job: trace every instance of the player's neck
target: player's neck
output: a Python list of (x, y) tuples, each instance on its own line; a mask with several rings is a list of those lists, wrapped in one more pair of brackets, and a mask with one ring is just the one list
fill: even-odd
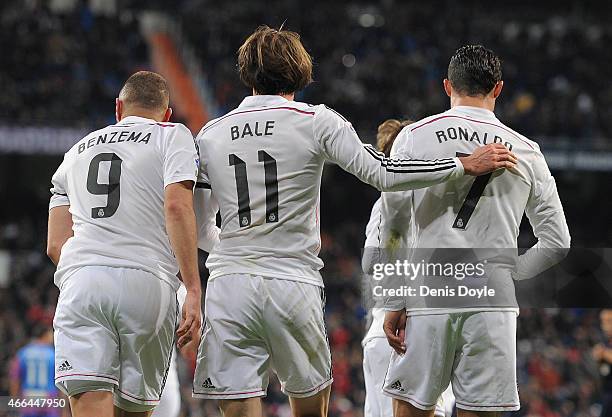
[(138, 117), (154, 120), (157, 122), (163, 122), (164, 117), (159, 114), (160, 113), (148, 111), (143, 109), (138, 109), (136, 110), (124, 111), (121, 116), (121, 120), (127, 117), (133, 116)]
[[(295, 95), (296, 94), (292, 93), (290, 94), (273, 94), (271, 95), (276, 95), (281, 97), (289, 101), (294, 101)], [(252, 92), (253, 97), (254, 96), (261, 95), (254, 90)]]
[(482, 108), (494, 112), (495, 104), (495, 100), (487, 97), (483, 98), (481, 97), (459, 96), (452, 96), (451, 99), (451, 108), (458, 106), (466, 106), (471, 107)]

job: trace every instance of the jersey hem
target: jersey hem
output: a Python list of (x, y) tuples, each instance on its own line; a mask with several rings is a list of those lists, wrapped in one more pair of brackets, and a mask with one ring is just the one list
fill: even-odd
[(210, 274), (209, 281), (218, 278), (222, 276), (231, 275), (248, 275), (259, 276), (268, 278), (288, 280), (292, 281), (305, 283), (310, 284), (321, 287), (324, 287), (324, 282), (323, 284), (322, 278), (316, 279), (311, 278), (303, 276), (299, 276), (288, 274), (274, 272), (268, 271), (263, 272), (250, 270), (251, 271), (243, 270), (233, 270), (231, 271), (227, 271), (212, 273)]
[(165, 180), (164, 181), (164, 188), (171, 184), (178, 183), (184, 181), (192, 181), (196, 184), (197, 177), (191, 174), (189, 175), (180, 175), (174, 176)]
[(58, 199), (57, 201), (53, 201), (53, 199), (49, 204), (49, 211), (54, 208), (64, 206), (70, 206), (70, 202), (66, 197), (66, 199), (65, 201), (61, 201)]
[(103, 264), (85, 264), (87, 265), (69, 266), (71, 267), (62, 268), (61, 272), (58, 268), (55, 274), (57, 276), (60, 271), (61, 277), (53, 279), (55, 284), (61, 291), (65, 282), (80, 269), (88, 267), (104, 267), (120, 269), (131, 269), (145, 272), (150, 274), (155, 278), (167, 284), (176, 292), (180, 286), (180, 282), (174, 282), (169, 276), (165, 277), (166, 273), (155, 272), (146, 268), (141, 268), (134, 266), (122, 266)]

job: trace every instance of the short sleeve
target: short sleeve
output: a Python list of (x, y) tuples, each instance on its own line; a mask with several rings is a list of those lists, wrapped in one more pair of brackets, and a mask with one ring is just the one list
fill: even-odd
[(166, 146), (164, 154), (164, 188), (170, 184), (185, 181), (196, 181), (198, 175), (199, 163), (199, 158), (195, 142), (191, 133), (183, 124), (177, 124), (174, 128), (173, 134)]
[(66, 174), (67, 168), (66, 155), (63, 161), (58, 168), (54, 174), (52, 178), (52, 188), (50, 189), (51, 195), (49, 206), (49, 210), (56, 207), (63, 206), (69, 206), (70, 204), (67, 189)]
[(199, 171), (196, 185), (196, 189), (197, 188), (211, 189), (210, 181), (208, 173), (208, 168), (205, 156), (204, 154), (205, 150), (205, 144), (203, 138), (200, 133), (196, 139), (196, 142), (199, 154)]

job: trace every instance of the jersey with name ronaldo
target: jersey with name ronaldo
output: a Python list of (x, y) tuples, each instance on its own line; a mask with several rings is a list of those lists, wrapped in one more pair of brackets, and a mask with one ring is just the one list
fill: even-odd
[(320, 246), (319, 223), (319, 196), (322, 171), (325, 161), (337, 163), (340, 167), (379, 189), (396, 190), (423, 187), (463, 175), (463, 167), (456, 158), (444, 158), (433, 161), (388, 159), (368, 145), (363, 145), (349, 122), (334, 111), (322, 105), (315, 106), (287, 100), (279, 96), (252, 96), (246, 98), (238, 108), (224, 116), (208, 123), (197, 137), (201, 159), (199, 187), (211, 187), (214, 199), (219, 203), (221, 218), (220, 241), (206, 261), (212, 278), (229, 273), (257, 274), (323, 285), (319, 271), (323, 264), (318, 255)]
[[(501, 277), (507, 277), (510, 281), (515, 259), (506, 257), (516, 255), (517, 239), (522, 216), (526, 213), (538, 237), (554, 247), (563, 247), (569, 240), (569, 233), (554, 179), (537, 144), (502, 124), (490, 110), (464, 106), (456, 106), (450, 110), (427, 118), (406, 127), (399, 134), (392, 151), (410, 155), (416, 158), (439, 158), (472, 154), (478, 147), (493, 143), (501, 143), (518, 156), (518, 166), (510, 170), (499, 170), (492, 173), (476, 177), (466, 177), (420, 190), (416, 190), (406, 193), (383, 193), (381, 237), (383, 248), (393, 236), (393, 218), (403, 200), (410, 199), (410, 226), (408, 230), (411, 236), (406, 239), (416, 248), (441, 248), (454, 249), (473, 248), (482, 249), (482, 254), (495, 256), (496, 261), (488, 264)], [(457, 250), (452, 256), (460, 254)]]
[(167, 185), (178, 182), (196, 180), (199, 163), (196, 147), (191, 133), (183, 124), (167, 123), (158, 123), (150, 119), (132, 116), (123, 119), (118, 123), (90, 133), (73, 146), (65, 155), (62, 163), (52, 178), (53, 187), (50, 208), (69, 204), (74, 226), (74, 234), (63, 247), (55, 279), (58, 286), (71, 270), (83, 266), (96, 265), (134, 268), (147, 270), (178, 289), (179, 280), (176, 276), (178, 269), (165, 228), (164, 203), (164, 190)]

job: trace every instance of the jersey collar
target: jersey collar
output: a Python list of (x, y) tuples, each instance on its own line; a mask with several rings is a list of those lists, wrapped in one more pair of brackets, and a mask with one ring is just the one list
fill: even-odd
[(115, 124), (118, 125), (122, 125), (130, 123), (157, 123), (155, 120), (147, 118), (136, 116), (128, 116), (124, 118), (119, 122)]
[(290, 101), (278, 95), (254, 95), (245, 97), (239, 106), (239, 108), (259, 107), (266, 106), (282, 105), (290, 102)]
[(459, 114), (479, 118), (483, 118), (496, 119), (495, 114), (491, 111), (480, 107), (464, 106), (456, 106), (448, 111), (453, 114)]

